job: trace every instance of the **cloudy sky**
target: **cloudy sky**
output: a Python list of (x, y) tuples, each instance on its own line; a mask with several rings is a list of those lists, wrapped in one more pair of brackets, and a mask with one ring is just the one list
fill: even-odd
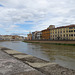
[(15, 33), (22, 34), (27, 34), (29, 32), (45, 29), (50, 25), (55, 25), (56, 27), (61, 26), (72, 24), (75, 24), (75, 0), (0, 0), (0, 34), (15, 34), (13, 33), (17, 34)]

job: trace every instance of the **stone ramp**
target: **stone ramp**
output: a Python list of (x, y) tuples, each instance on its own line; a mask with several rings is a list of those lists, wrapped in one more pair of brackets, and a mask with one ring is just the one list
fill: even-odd
[[(10, 49), (3, 49), (1, 48), (1, 50), (3, 50), (6, 53), (13, 57), (13, 58), (15, 58), (32, 67), (32, 68), (34, 68), (40, 72), (40, 74), (37, 73), (37, 74), (35, 74), (36, 72), (33, 72), (31, 73), (31, 71), (28, 72), (29, 73), (28, 75), (32, 74), (32, 75), (37, 75), (37, 74), (40, 75), (42, 73), (42, 75), (44, 74), (44, 75), (75, 75), (75, 71), (67, 68), (65, 68), (55, 63), (51, 63), (49, 61), (45, 61), (45, 60), (38, 58), (31, 55), (25, 54), (14, 50), (10, 50)], [(16, 75), (21, 75), (22, 74), (22, 75), (27, 75), (26, 73), (27, 73), (27, 72), (16, 73)], [(33, 74), (32, 74), (33, 73)]]

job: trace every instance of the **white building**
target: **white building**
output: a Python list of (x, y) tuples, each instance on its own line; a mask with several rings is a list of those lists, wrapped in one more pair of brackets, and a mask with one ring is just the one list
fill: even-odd
[(41, 31), (37, 31), (36, 35), (36, 39), (39, 40), (41, 39), (42, 32)]

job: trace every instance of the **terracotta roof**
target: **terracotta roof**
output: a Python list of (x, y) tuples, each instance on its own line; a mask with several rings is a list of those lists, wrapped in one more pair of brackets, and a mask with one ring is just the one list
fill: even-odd
[[(52, 29), (57, 29), (69, 27), (75, 27), (75, 24), (71, 24), (73, 25), (63, 26), (55, 28)], [(46, 29), (42, 30), (42, 32), (48, 30), (53, 30), (51, 29)]]
[(51, 30), (49, 29), (44, 29), (46, 30), (42, 30), (42, 31)]

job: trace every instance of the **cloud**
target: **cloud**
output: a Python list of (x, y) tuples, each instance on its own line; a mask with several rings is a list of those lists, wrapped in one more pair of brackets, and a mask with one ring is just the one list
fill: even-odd
[(16, 30), (16, 28), (20, 27), (16, 25), (11, 25), (3, 28), (7, 31), (12, 31)]
[[(69, 0), (71, 1), (67, 0), (0, 0), (0, 5), (1, 5), (4, 7), (0, 7), (0, 28), (2, 28), (11, 32), (12, 34), (12, 30), (14, 32), (18, 32), (16, 31), (21, 30), (20, 32), (27, 31), (31, 31), (46, 29), (50, 24), (58, 26), (61, 26), (69, 24), (75, 23), (75, 0)], [(29, 29), (27, 30), (26, 27), (26, 23), (27, 25), (30, 24), (29, 27)], [(24, 27), (23, 29), (22, 25), (23, 23)], [(30, 21), (32, 22), (29, 22)]]
[(22, 33), (11, 33), (11, 35), (26, 35), (28, 34)]

